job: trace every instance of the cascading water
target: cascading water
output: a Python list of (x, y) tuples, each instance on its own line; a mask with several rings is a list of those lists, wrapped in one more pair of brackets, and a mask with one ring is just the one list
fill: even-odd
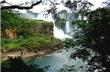
[(58, 28), (59, 27), (56, 27), (54, 22), (53, 21), (54, 26), (53, 30), (54, 28), (54, 32), (52, 33), (54, 33), (54, 37), (59, 39), (63, 40), (67, 38), (72, 38), (72, 36), (70, 36), (67, 34), (65, 34), (63, 30)]
[(68, 20), (66, 23), (65, 30), (66, 28), (66, 32), (67, 34), (71, 32), (71, 30), (70, 25)]
[(66, 27), (65, 25), (66, 33), (67, 34), (71, 36), (76, 32), (73, 30), (77, 29), (75, 28), (76, 26), (74, 24), (74, 26), (68, 21), (66, 21)]
[(67, 34), (65, 34), (63, 30), (59, 28), (55, 25), (55, 21), (52, 17), (52, 14), (49, 14), (46, 18), (42, 13), (37, 15), (39, 16), (35, 19), (45, 20), (48, 21), (52, 21), (54, 25), (53, 29), (53, 33), (54, 37), (59, 39), (64, 40), (67, 38), (72, 38), (72, 36), (70, 36)]

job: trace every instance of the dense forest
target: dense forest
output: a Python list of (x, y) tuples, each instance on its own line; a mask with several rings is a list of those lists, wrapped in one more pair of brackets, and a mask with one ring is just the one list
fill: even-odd
[[(90, 49), (89, 48), (98, 53), (98, 54), (93, 57), (92, 56), (92, 60), (91, 58), (89, 65), (90, 64), (94, 66), (95, 65), (97, 69), (97, 67), (99, 68), (101, 67), (96, 65), (92, 62), (95, 62), (99, 64), (101, 64), (102, 67), (109, 68), (106, 70), (101, 72), (109, 72), (110, 70), (109, 71), (110, 63), (109, 57), (110, 53), (110, 47), (109, 43), (110, 39), (109, 40), (110, 34), (110, 17), (109, 19), (110, 15), (110, 9), (106, 8), (99, 8), (99, 9), (89, 12), (87, 12), (87, 18), (88, 16), (87, 20), (83, 20), (73, 21), (74, 24), (78, 25), (79, 28), (81, 28), (81, 32), (77, 33), (75, 37), (76, 39), (77, 37), (76, 43), (75, 41), (75, 45), (82, 45), (80, 46), (85, 47), (77, 52), (76, 51), (76, 55), (78, 55), (78, 57), (85, 58), (84, 56), (88, 56), (89, 55), (87, 51), (86, 50), (86, 49)], [(92, 69), (90, 70), (92, 70), (96, 69), (94, 68)], [(83, 53), (83, 57), (82, 55)]]

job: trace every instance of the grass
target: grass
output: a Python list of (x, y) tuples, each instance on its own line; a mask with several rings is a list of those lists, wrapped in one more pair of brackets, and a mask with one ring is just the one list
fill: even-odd
[(12, 39), (1, 39), (1, 47), (4, 48), (8, 49), (17, 48), (25, 48), (29, 49), (36, 48), (44, 47), (48, 45), (52, 45), (59, 42), (60, 41), (56, 39), (52, 36), (44, 34), (39, 34), (37, 35), (31, 36), (27, 38), (24, 38), (22, 37), (11, 40)]

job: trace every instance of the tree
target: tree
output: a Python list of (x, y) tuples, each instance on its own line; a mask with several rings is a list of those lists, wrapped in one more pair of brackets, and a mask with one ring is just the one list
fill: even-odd
[[(13, 5), (13, 4), (9, 3), (6, 0), (3, 0), (0, 2), (0, 5), (1, 5), (1, 10), (4, 10), (4, 9), (20, 9), (22, 10), (25, 9), (26, 10), (32, 9), (35, 6), (40, 4), (43, 4), (44, 5), (46, 1), (46, 5), (48, 1), (50, 3), (50, 6), (52, 6), (50, 9), (46, 10), (48, 13), (55, 13), (56, 10), (56, 5), (60, 4), (58, 3), (55, 0), (52, 2), (51, 0), (36, 0), (37, 1), (25, 2), (25, 3), (22, 3), (17, 5)], [(4, 5), (4, 4), (8, 4), (8, 5)], [(28, 5), (29, 4), (29, 5)], [(27, 5), (28, 5), (28, 6)]]
[(74, 11), (75, 10), (79, 10), (78, 7), (78, 3), (80, 5), (80, 9), (87, 9), (91, 7), (92, 6), (94, 5), (88, 1), (79, 1), (81, 0), (77, 1), (76, 0), (72, 2), (70, 1), (72, 0), (68, 0), (65, 4), (65, 6)]
[(110, 59), (108, 57), (110, 54), (110, 43), (109, 45), (110, 41), (110, 37), (109, 39), (110, 35), (110, 29), (109, 31), (110, 27), (110, 9), (108, 8), (100, 8), (94, 11), (92, 11), (88, 13), (88, 18), (86, 23), (80, 26), (82, 28), (84, 36), (83, 39), (83, 46), (86, 46), (84, 47), (89, 48), (98, 53), (99, 53), (99, 56), (97, 56), (97, 55), (93, 57), (90, 61), (90, 63), (95, 62), (93, 61), (97, 60), (96, 64), (98, 61), (101, 65), (101, 66), (106, 68), (107, 69), (103, 72), (108, 72), (110, 71), (109, 66), (110, 68)]
[[(65, 6), (72, 10), (74, 12), (78, 12), (79, 15), (81, 15), (81, 20), (83, 20), (86, 13), (89, 9), (89, 8), (93, 6), (93, 4), (88, 1), (79, 1), (81, 0), (77, 1), (76, 0), (72, 2), (69, 0), (65, 3)], [(78, 6), (79, 4), (79, 8)]]
[(109, 35), (110, 31), (109, 28), (110, 30), (110, 16), (109, 18), (110, 14), (110, 9), (106, 8), (102, 8), (101, 10), (100, 8), (96, 10), (89, 13), (88, 20), (89, 29), (88, 27), (89, 30), (88, 31), (84, 31), (86, 32), (86, 37), (87, 35), (90, 42), (91, 40), (92, 48), (93, 48), (100, 53), (106, 55), (110, 55), (109, 51), (110, 53), (110, 51), (109, 47), (110, 48), (109, 42), (110, 42), (109, 36), (110, 38), (110, 33)]
[(0, 2), (0, 4), (4, 4), (5, 3), (9, 4), (11, 6), (2, 6), (4, 5), (1, 6), (1, 10), (6, 9), (16, 9), (14, 8), (21, 9), (30, 9), (34, 7), (34, 6), (39, 4), (43, 1), (42, 0), (34, 2), (36, 3), (31, 2), (33, 3), (29, 6), (20, 6), (24, 4), (17, 5), (13, 5), (9, 3), (4, 0)]

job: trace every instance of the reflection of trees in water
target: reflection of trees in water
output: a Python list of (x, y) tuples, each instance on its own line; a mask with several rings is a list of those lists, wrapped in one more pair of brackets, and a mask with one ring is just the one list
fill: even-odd
[(19, 57), (18, 57), (14, 59), (13, 58), (9, 58), (8, 60), (3, 62), (1, 65), (1, 72), (44, 72), (44, 69), (38, 67), (38, 65), (33, 64), (29, 65), (25, 64), (23, 60)]

